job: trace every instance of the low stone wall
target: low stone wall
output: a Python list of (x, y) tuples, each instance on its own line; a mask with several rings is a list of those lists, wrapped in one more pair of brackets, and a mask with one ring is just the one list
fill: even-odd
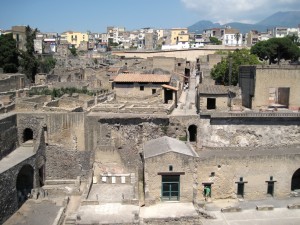
[(0, 114), (5, 113), (7, 113), (15, 110), (15, 105), (16, 107), (15, 103), (11, 103), (11, 104), (3, 106), (4, 107), (0, 107)]
[(143, 224), (148, 225), (187, 225), (196, 224), (200, 225), (202, 224), (200, 218), (197, 216), (185, 216), (187, 217), (182, 217), (178, 218), (178, 217), (158, 218), (144, 218), (143, 220)]
[(51, 101), (46, 103), (45, 106), (48, 107), (59, 107), (59, 100), (53, 100)]

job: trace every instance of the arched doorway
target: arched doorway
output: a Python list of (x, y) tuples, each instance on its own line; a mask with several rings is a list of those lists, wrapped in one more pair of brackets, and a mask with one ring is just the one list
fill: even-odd
[(33, 133), (32, 129), (28, 128), (26, 128), (23, 132), (23, 142), (25, 142), (29, 140), (33, 140)]
[(298, 189), (300, 189), (300, 167), (293, 175), (292, 177), (291, 188), (292, 191)]
[(16, 188), (17, 192), (18, 202), (19, 207), (27, 200), (28, 196), (33, 188), (34, 173), (34, 169), (29, 165), (24, 165), (19, 172), (18, 177), (17, 175)]
[(189, 141), (192, 142), (196, 142), (197, 138), (197, 126), (195, 125), (190, 125), (188, 129), (189, 135)]

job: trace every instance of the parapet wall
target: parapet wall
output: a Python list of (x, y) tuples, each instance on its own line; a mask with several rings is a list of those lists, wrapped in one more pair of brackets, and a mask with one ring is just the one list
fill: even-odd
[(13, 115), (4, 115), (0, 117), (0, 160), (14, 150), (18, 145), (17, 126), (17, 118), (15, 114), (11, 114)]
[(291, 145), (296, 144), (300, 144), (300, 116), (296, 113), (279, 114), (273, 113), (253, 113), (252, 115), (249, 113), (241, 113), (241, 116), (232, 114), (232, 116), (220, 113), (208, 118), (203, 115), (201, 121), (200, 131), (201, 139), (201, 145), (207, 147), (247, 147), (270, 146)]

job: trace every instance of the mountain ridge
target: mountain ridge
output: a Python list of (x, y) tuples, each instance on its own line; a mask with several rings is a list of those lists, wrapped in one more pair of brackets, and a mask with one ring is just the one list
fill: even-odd
[(237, 22), (232, 22), (221, 25), (220, 23), (214, 23), (208, 20), (201, 20), (190, 26), (188, 28), (190, 32), (202, 33), (204, 29), (216, 28), (220, 28), (224, 27), (229, 26), (233, 28), (239, 29), (241, 33), (245, 33), (250, 31), (251, 30), (257, 30), (261, 32), (265, 31), (272, 28), (276, 26), (283, 27), (297, 27), (300, 23), (300, 11), (289, 11), (283, 12), (279, 11), (264, 19), (257, 23), (253, 24), (249, 24)]

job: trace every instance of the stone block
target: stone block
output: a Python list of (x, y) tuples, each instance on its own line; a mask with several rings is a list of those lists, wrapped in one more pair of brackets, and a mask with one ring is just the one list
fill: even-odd
[(241, 207), (233, 206), (229, 206), (227, 207), (223, 208), (222, 207), (221, 212), (225, 213), (228, 212), (241, 212), (242, 211)]
[(291, 204), (287, 205), (287, 208), (290, 209), (300, 209), (300, 203), (294, 203), (296, 204)]
[(257, 211), (269, 211), (274, 209), (274, 206), (272, 205), (257, 205), (256, 208)]

